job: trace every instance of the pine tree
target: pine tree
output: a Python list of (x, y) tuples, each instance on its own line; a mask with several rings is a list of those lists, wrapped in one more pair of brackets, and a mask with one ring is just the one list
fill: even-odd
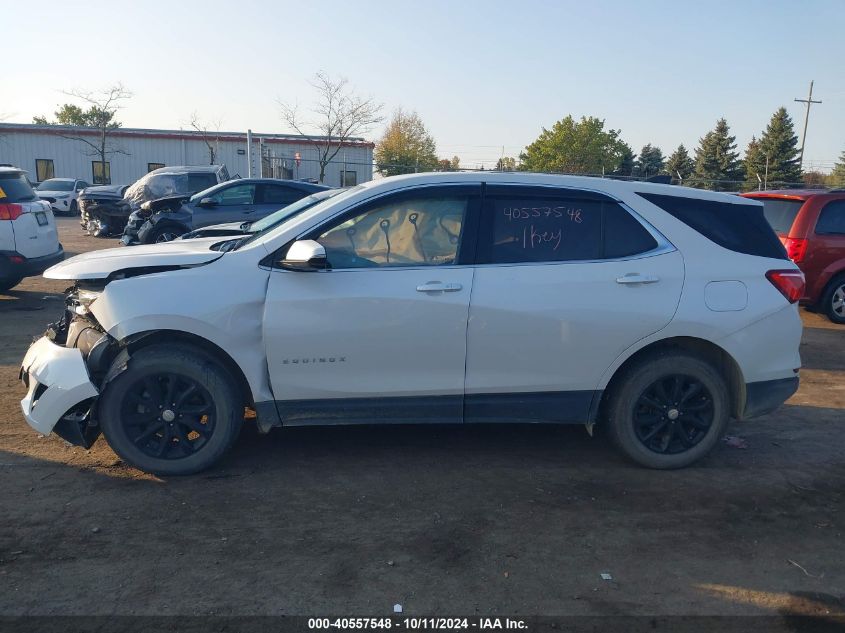
[(770, 185), (776, 183), (794, 183), (801, 182), (801, 169), (798, 158), (799, 153), (798, 144), (798, 138), (795, 133), (793, 123), (785, 108), (781, 107), (772, 116), (768, 125), (759, 142), (764, 164), (767, 156), (769, 161), (768, 174), (768, 181)]
[(838, 161), (835, 165), (829, 177), (829, 184), (834, 187), (845, 187), (845, 151), (843, 151), (840, 156)]
[(665, 165), (666, 171), (676, 180), (680, 174), (680, 183), (685, 182), (694, 172), (695, 164), (684, 145), (680, 144), (673, 154), (670, 156)]
[(739, 181), (743, 180), (743, 173), (736, 148), (735, 137), (730, 135), (730, 129), (726, 120), (722, 118), (717, 121), (716, 127), (701, 138), (695, 152), (695, 168), (692, 185), (701, 188), (706, 188), (716, 190), (734, 190), (738, 188)]
[(649, 143), (642, 148), (636, 161), (636, 173), (640, 176), (644, 178), (658, 174), (664, 170), (665, 160), (664, 156), (659, 147), (653, 146)]
[(761, 188), (760, 184), (765, 175), (765, 165), (766, 159), (762, 151), (760, 142), (753, 136), (747, 147), (743, 164), (746, 177), (746, 190), (753, 190)]

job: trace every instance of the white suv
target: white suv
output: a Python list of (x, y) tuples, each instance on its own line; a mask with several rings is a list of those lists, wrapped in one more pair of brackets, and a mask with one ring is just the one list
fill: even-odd
[(261, 432), (276, 426), (406, 422), (548, 422), (605, 426), (620, 448), (641, 465), (674, 469), (694, 462), (715, 447), (730, 418), (746, 419), (775, 409), (797, 389), (801, 328), (796, 305), (804, 280), (765, 221), (761, 204), (734, 196), (656, 184), (533, 174), (434, 173), (390, 178), (349, 189), (266, 231), (234, 239), (207, 238), (82, 254), (47, 271), (48, 278), (75, 280), (66, 312), (26, 354), (21, 372), (28, 390), (21, 407), (31, 427), (88, 445), (102, 430), (113, 449), (129, 463), (158, 474), (187, 474), (208, 467), (230, 449), (242, 425), (245, 405), (255, 410)]
[(18, 284), (24, 277), (38, 275), (64, 258), (64, 253), (58, 238), (54, 217), (49, 203), (38, 199), (23, 170), (11, 167), (0, 167), (0, 292), (6, 292)]

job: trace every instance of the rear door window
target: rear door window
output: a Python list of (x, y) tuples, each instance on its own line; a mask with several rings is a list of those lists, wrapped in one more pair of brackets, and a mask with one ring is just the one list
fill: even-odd
[(822, 210), (817, 221), (815, 230), (816, 234), (845, 235), (845, 200), (836, 200), (828, 203)]
[(294, 202), (306, 196), (307, 192), (290, 187), (277, 185), (266, 184), (261, 187), (263, 191), (261, 196), (263, 204), (278, 204), (281, 206), (285, 206)]
[(32, 201), (37, 199), (36, 195), (25, 176), (21, 173), (0, 173), (0, 204), (7, 203), (15, 203)]
[(624, 258), (654, 249), (658, 244), (650, 233), (626, 210), (611, 198), (590, 192), (540, 187), (490, 186), (485, 197), (485, 208), (480, 229), (478, 263), (529, 263), (579, 261)]
[(765, 218), (777, 234), (788, 236), (791, 230), (793, 224), (804, 202), (800, 200), (765, 198), (753, 198), (763, 203), (763, 210)]
[(780, 259), (788, 259), (785, 249), (765, 217), (761, 206), (747, 203), (720, 202), (682, 196), (654, 194), (638, 192), (640, 196), (672, 215), (708, 239), (722, 247), (740, 253), (757, 256)]

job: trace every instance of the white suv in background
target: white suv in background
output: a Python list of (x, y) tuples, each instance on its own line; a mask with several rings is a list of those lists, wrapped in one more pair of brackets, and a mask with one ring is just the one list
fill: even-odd
[(546, 422), (606, 426), (615, 442), (632, 459), (651, 468), (679, 468), (700, 459), (717, 444), (730, 418), (746, 419), (775, 409), (797, 389), (801, 324), (797, 310), (804, 279), (764, 219), (761, 204), (738, 197), (665, 185), (549, 175), (489, 173), (432, 173), (389, 178), (346, 190), (282, 224), (246, 237), (197, 239), (79, 255), (47, 271), (47, 278), (74, 280), (66, 312), (26, 354), (21, 371), (28, 390), (21, 407), (31, 427), (88, 446), (102, 430), (113, 449), (129, 463), (158, 474), (188, 474), (210, 466), (230, 448), (242, 427), (244, 406), (254, 408), (262, 432), (276, 426), (406, 422)]
[(64, 258), (64, 253), (58, 238), (54, 217), (48, 202), (39, 200), (28, 181), (23, 170), (11, 167), (0, 167), (0, 292), (5, 292), (17, 285), (24, 277), (38, 275)]
[(70, 178), (51, 178), (38, 184), (35, 190), (39, 198), (49, 202), (54, 212), (75, 215), (79, 214), (78, 196), (86, 187), (91, 186), (86, 182), (81, 180)]

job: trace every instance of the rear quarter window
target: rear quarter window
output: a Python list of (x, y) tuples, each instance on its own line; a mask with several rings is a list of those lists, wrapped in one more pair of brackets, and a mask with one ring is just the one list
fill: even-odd
[(828, 203), (822, 210), (817, 221), (815, 230), (816, 234), (845, 235), (845, 200), (836, 200)]
[(19, 173), (0, 173), (0, 204), (7, 203), (13, 203), (33, 201), (37, 199), (36, 195), (28, 181), (24, 175)]
[(786, 251), (772, 228), (767, 221), (760, 206), (748, 204), (712, 201), (688, 197), (637, 192), (639, 196), (654, 204), (681, 221), (711, 241), (726, 249), (745, 254), (787, 260)]

